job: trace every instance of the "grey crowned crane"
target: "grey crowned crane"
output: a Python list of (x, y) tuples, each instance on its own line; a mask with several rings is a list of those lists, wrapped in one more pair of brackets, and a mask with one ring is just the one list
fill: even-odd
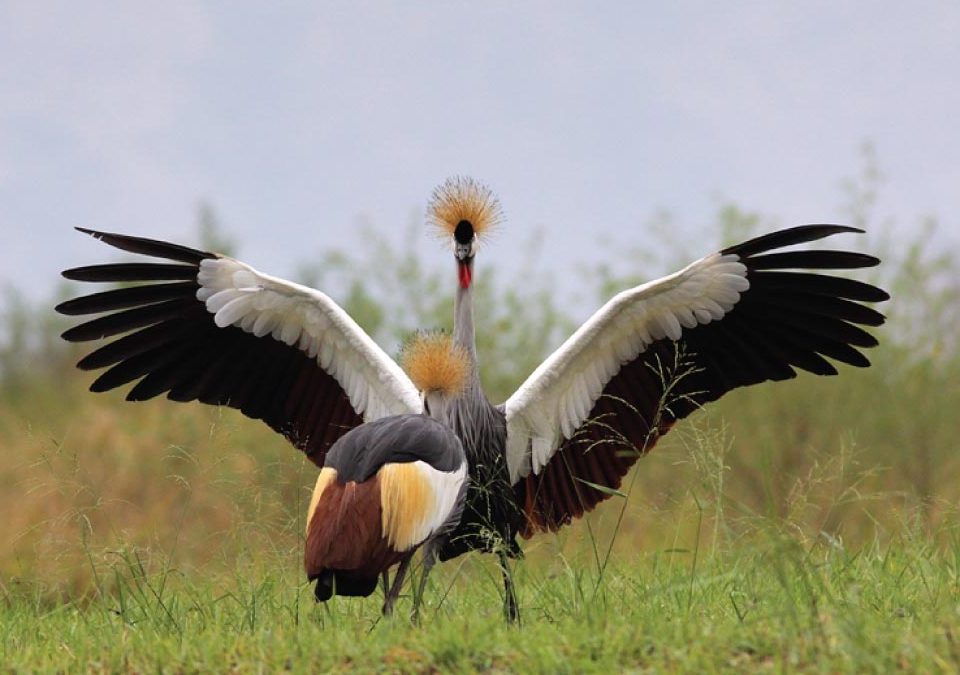
[[(385, 417), (353, 428), (331, 445), (317, 480), (308, 511), (305, 550), (305, 566), (308, 579), (316, 580), (315, 595), (318, 601), (326, 601), (333, 595), (370, 596), (382, 576), (385, 595), (383, 614), (390, 615), (414, 553), (422, 546), (426, 563), (413, 608), (416, 616), (427, 576), (435, 558), (435, 550), (457, 524), (461, 516), (467, 483), (467, 463), (461, 442), (447, 426), (421, 413)], [(409, 348), (408, 362), (424, 396), (441, 400), (457, 393), (465, 378), (467, 360), (460, 350), (453, 349), (450, 340), (424, 335)], [(389, 585), (389, 568), (399, 563), (393, 584)]]
[[(426, 560), (433, 560), (432, 548), (452, 530), (460, 520), (467, 482), (467, 467), (462, 445), (454, 433), (442, 423), (422, 414), (407, 414), (382, 418), (351, 429), (330, 448), (314, 489), (308, 513), (305, 549), (305, 569), (309, 580), (316, 580), (315, 598), (324, 603), (333, 595), (369, 597), (382, 577), (386, 594), (382, 613), (390, 615), (413, 556), (422, 545), (426, 550)], [(424, 572), (415, 601), (416, 614), (428, 570)], [(389, 568), (399, 563), (393, 584), (389, 585)]]
[(136, 381), (126, 399), (143, 401), (165, 393), (169, 399), (231, 406), (279, 431), (321, 469), (309, 508), (305, 553), (306, 574), (317, 581), (314, 594), (322, 602), (333, 595), (370, 595), (382, 574), (386, 591), (388, 569), (399, 562), (396, 578), (385, 599), (384, 613), (390, 612), (413, 554), (423, 545), (426, 563), (417, 604), (440, 543), (461, 517), (467, 475), (462, 444), (449, 428), (424, 414), (426, 400), (440, 408), (465, 385), (470, 360), (446, 338), (421, 335), (404, 352), (414, 381), (337, 305), (323, 293), (263, 274), (232, 258), (151, 239), (80, 230), (120, 249), (172, 262), (113, 263), (69, 269), (62, 274), (70, 280), (134, 284), (66, 301), (55, 308), (65, 315), (101, 315), (67, 330), (62, 336), (69, 341), (112, 339), (80, 360), (81, 370), (108, 368), (91, 384), (91, 391), (102, 392)]
[[(470, 361), (443, 336), (420, 335), (407, 349), (407, 360), (421, 391), (340, 308), (322, 294), (260, 274), (236, 261), (170, 244), (125, 236), (88, 232), (119, 248), (175, 260), (181, 264), (151, 263), (110, 264), (67, 270), (64, 277), (88, 281), (157, 281), (164, 282), (106, 291), (62, 303), (56, 310), (66, 314), (113, 312), (64, 332), (66, 340), (88, 340), (130, 333), (92, 352), (78, 364), (82, 369), (111, 366), (90, 388), (101, 392), (142, 377), (126, 398), (138, 401), (165, 392), (171, 400), (198, 400), (240, 408), (247, 415), (266, 421), (321, 467), (308, 510), (304, 566), (319, 602), (334, 595), (369, 596), (382, 577), (385, 591), (384, 614), (390, 614), (413, 555), (422, 545), (427, 563), (416, 598), (416, 612), (437, 546), (460, 520), (468, 477), (463, 445), (449, 427), (423, 414), (423, 398), (438, 401), (460, 393)], [(393, 585), (388, 584), (390, 567), (400, 563)]]
[(837, 225), (805, 225), (768, 234), (715, 252), (666, 277), (621, 292), (606, 303), (534, 371), (502, 406), (492, 406), (482, 391), (478, 375), (473, 308), (473, 267), (479, 241), (501, 218), (499, 203), (488, 188), (468, 178), (452, 178), (435, 190), (427, 217), (451, 242), (458, 271), (454, 310), (454, 339), (471, 360), (470, 378), (461, 394), (439, 410), (428, 411), (451, 426), (464, 443), (471, 479), (462, 521), (438, 552), (442, 561), (472, 549), (498, 551), (504, 571), (505, 608), (510, 618), (517, 618), (517, 605), (505, 558), (519, 554), (516, 536), (556, 530), (593, 508), (618, 488), (629, 468), (681, 419), (736, 387), (794, 378), (798, 368), (819, 375), (837, 375), (837, 369), (824, 357), (862, 368), (870, 363), (858, 349), (876, 346), (877, 340), (859, 326), (880, 326), (885, 317), (861, 303), (889, 300), (885, 291), (863, 282), (807, 270), (847, 270), (878, 265), (878, 258), (855, 252), (824, 250), (781, 251), (787, 247), (861, 229)]

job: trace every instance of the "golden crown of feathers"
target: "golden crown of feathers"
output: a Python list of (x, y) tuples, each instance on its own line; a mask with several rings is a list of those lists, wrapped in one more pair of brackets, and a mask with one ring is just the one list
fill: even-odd
[(425, 392), (438, 391), (451, 396), (460, 393), (466, 385), (470, 366), (469, 358), (464, 348), (453, 343), (451, 335), (441, 332), (419, 332), (404, 347), (401, 356), (401, 365), (419, 391)]
[(428, 222), (442, 234), (452, 235), (460, 221), (468, 221), (479, 238), (495, 229), (502, 219), (502, 211), (499, 201), (489, 187), (469, 177), (456, 176), (446, 180), (443, 184), (434, 189), (427, 213)]

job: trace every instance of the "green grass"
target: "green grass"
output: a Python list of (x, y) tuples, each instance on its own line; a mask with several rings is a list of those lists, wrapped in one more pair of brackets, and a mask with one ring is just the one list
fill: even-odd
[(411, 600), (404, 596), (396, 616), (386, 621), (379, 617), (380, 598), (337, 600), (316, 606), (291, 557), (276, 560), (278, 565), (238, 562), (235, 570), (208, 579), (198, 574), (184, 575), (162, 564), (141, 564), (135, 551), (119, 554), (109, 570), (115, 576), (112, 592), (53, 603), (42, 588), (25, 584), (5, 588), (0, 617), (3, 664), (12, 670), (79, 671), (255, 671), (524, 672), (607, 672), (644, 669), (660, 672), (737, 672), (747, 669), (798, 672), (956, 671), (960, 666), (960, 594), (958, 590), (960, 546), (934, 547), (910, 540), (850, 552), (825, 539), (809, 550), (783, 532), (760, 528), (731, 548), (693, 555), (692, 551), (656, 551), (613, 562), (601, 581), (591, 563), (560, 559), (519, 562), (516, 572), (523, 614), (521, 626), (508, 626), (501, 617), (498, 575), (481, 556), (443, 566), (431, 584), (420, 626), (407, 620)]
[[(16, 671), (192, 672), (218, 671), (569, 672), (648, 670), (658, 672), (867, 672), (960, 670), (960, 549), (950, 407), (957, 391), (944, 390), (924, 405), (928, 381), (913, 375), (910, 386), (884, 390), (881, 379), (897, 372), (893, 367), (775, 385), (782, 396), (770, 397), (768, 386), (738, 393), (678, 426), (627, 478), (628, 501), (616, 497), (558, 535), (539, 535), (525, 544), (527, 558), (514, 567), (524, 621), (517, 627), (503, 621), (500, 575), (490, 556), (472, 555), (439, 566), (432, 580), (421, 625), (411, 625), (406, 595), (392, 620), (379, 619), (380, 598), (342, 599), (317, 607), (301, 573), (303, 518), (316, 470), (263, 425), (230, 411), (158, 401), (138, 406), (86, 393), (79, 377), (65, 377), (55, 389), (20, 388), (15, 401), (0, 405), (1, 482), (7, 498), (0, 506), (0, 664)], [(880, 420), (897, 416), (896, 396), (913, 413), (887, 437)], [(925, 438), (931, 472), (912, 474)]]
[[(730, 418), (721, 404), (682, 424), (641, 461), (623, 486), (630, 499), (615, 498), (558, 535), (540, 535), (526, 543), (527, 558), (514, 566), (524, 621), (517, 627), (503, 621), (500, 575), (490, 556), (472, 555), (439, 566), (431, 582), (421, 625), (409, 623), (410, 597), (404, 597), (393, 620), (380, 620), (380, 597), (316, 605), (302, 575), (302, 517), (316, 471), (265, 427), (230, 411), (157, 402), (136, 406), (85, 393), (74, 379), (54, 391), (22, 389), (15, 406), (0, 406), (0, 438), (5, 454), (0, 480), (8, 498), (0, 507), (0, 664), (16, 671), (192, 672), (218, 671), (565, 672), (644, 670), (659, 672), (867, 672), (960, 670), (960, 554), (947, 407), (950, 394), (923, 408), (910, 396), (935, 450), (929, 494), (910, 486), (910, 453), (898, 454), (862, 420), (894, 409), (868, 370), (829, 382), (810, 378), (779, 386), (784, 398), (770, 398), (761, 388), (729, 397)], [(859, 408), (872, 389), (878, 410)]]

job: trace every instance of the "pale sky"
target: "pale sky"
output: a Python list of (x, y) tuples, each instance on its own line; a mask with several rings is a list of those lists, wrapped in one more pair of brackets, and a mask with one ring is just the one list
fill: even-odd
[[(709, 231), (719, 204), (727, 199), (777, 218), (776, 225), (843, 221), (841, 180), (859, 172), (858, 146), (873, 141), (886, 178), (877, 210), (906, 240), (928, 214), (941, 218), (948, 246), (960, 241), (960, 3), (950, 2), (440, 2), (73, 2), (0, 0), (0, 285), (14, 284), (38, 300), (51, 294), (62, 268), (111, 259), (112, 252), (70, 230), (76, 225), (195, 243), (197, 202), (210, 201), (246, 261), (267, 272), (285, 276), (326, 249), (363, 247), (351, 228), (362, 220), (394, 235), (421, 213), (433, 187), (451, 174), (471, 174), (498, 192), (509, 220), (478, 264), (519, 265), (531, 231), (545, 228), (541, 252), (555, 270), (600, 262), (616, 247), (643, 246), (650, 216), (660, 208), (672, 212), (679, 238)], [(445, 265), (449, 254), (424, 235), (423, 255)], [(707, 253), (717, 242), (691, 241), (689, 249)]]

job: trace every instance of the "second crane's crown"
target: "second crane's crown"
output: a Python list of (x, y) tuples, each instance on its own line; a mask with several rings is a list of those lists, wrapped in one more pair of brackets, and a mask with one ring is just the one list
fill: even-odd
[(401, 365), (420, 392), (440, 392), (449, 396), (456, 396), (466, 387), (471, 362), (464, 348), (454, 343), (449, 334), (438, 332), (420, 332), (402, 350)]
[(452, 235), (460, 241), (462, 231), (466, 228), (479, 239), (496, 228), (502, 220), (502, 211), (499, 201), (489, 187), (469, 177), (457, 176), (448, 179), (434, 190), (428, 209), (428, 222), (442, 234)]

